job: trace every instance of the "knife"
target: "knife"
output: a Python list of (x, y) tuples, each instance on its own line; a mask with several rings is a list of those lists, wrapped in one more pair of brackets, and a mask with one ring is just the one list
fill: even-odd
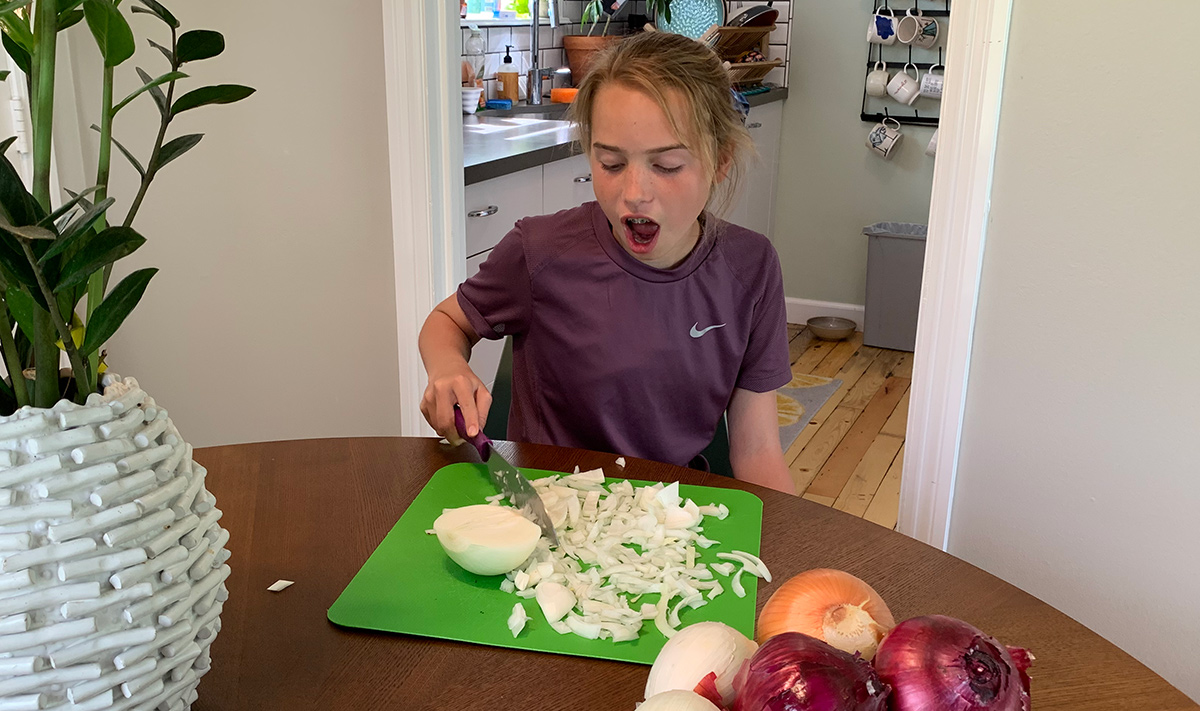
[(492, 441), (480, 430), (475, 437), (468, 437), (463, 415), (459, 407), (454, 405), (455, 423), (458, 435), (475, 447), (486, 466), (490, 477), (497, 489), (511, 499), (517, 508), (532, 516), (552, 545), (559, 546), (555, 529), (541, 499), (527, 478), (523, 475), (494, 449)]

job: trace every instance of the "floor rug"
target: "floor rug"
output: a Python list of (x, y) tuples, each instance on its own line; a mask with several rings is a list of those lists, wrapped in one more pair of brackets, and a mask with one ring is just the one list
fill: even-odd
[(776, 391), (780, 439), (782, 448), (785, 453), (804, 428), (825, 403), (843, 385), (841, 380), (805, 374), (795, 374), (790, 383)]

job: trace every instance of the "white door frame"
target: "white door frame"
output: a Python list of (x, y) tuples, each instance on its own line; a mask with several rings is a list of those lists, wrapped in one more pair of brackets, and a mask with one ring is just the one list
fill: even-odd
[(444, 0), (383, 0), (384, 51), (396, 301), (401, 432), (405, 436), (432, 435), (418, 409), (426, 378), (417, 347), (417, 335), (426, 316), (465, 276), (465, 210), (463, 178), (462, 123), (459, 65), (461, 50), (458, 5)]
[(942, 102), (937, 161), (934, 172), (901, 487), (898, 531), (945, 551), (948, 547), (953, 495), (968, 382), (970, 356), (988, 214), (1012, 0), (971, 0), (954, 4), (953, 31), (948, 35), (945, 90)]
[[(993, 162), (1012, 0), (978, 0), (958, 3), (947, 47), (947, 69), (939, 138), (939, 155), (934, 174), (898, 525), (899, 531), (944, 550), (947, 544), (981, 264), (987, 222)], [(444, 0), (383, 0), (383, 5), (402, 431), (407, 436), (430, 434), (417, 409), (425, 379), (415, 339), (422, 322), (437, 301), (449, 294), (465, 274), (465, 220), (462, 178), (461, 110), (457, 90), (461, 35), (455, 5)]]

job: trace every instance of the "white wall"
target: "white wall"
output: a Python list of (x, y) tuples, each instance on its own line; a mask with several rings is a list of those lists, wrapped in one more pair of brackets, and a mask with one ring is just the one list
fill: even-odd
[[(785, 101), (775, 217), (775, 245), (780, 255), (788, 297), (863, 305), (865, 298), (867, 238), (861, 235), (862, 227), (880, 221), (927, 222), (934, 161), (923, 153), (934, 129), (905, 125), (903, 142), (894, 158), (888, 163), (870, 153), (864, 142), (872, 124), (860, 121), (867, 53), (866, 32), (874, 5), (872, 0), (818, 0), (796, 4), (791, 25), (789, 98)], [(933, 100), (921, 99), (919, 109)], [(888, 65), (893, 72), (901, 67)]]
[[(949, 551), (1037, 595), (1120, 646), (1197, 700), (1200, 696), (1200, 419), (1197, 408), (1200, 342), (1200, 230), (1195, 208), (1200, 147), (1193, 124), (1200, 108), (1183, 40), (1172, 30), (1131, 38), (1127, 13), (1103, 11), (1085, 0), (1015, 0), (998, 141), (990, 227), (987, 237)], [(1155, 2), (1150, 28), (1181, 28), (1194, 22), (1193, 2)]]
[[(122, 262), (125, 271), (150, 265), (160, 268), (141, 304), (110, 344), (109, 362), (117, 373), (135, 376), (168, 410), (186, 437), (197, 446), (267, 440), (399, 433), (398, 374), (382, 36), (382, 2), (358, 0), (332, 7), (314, 0), (205, 1), (170, 5), (185, 29), (210, 28), (224, 33), (228, 50), (220, 57), (184, 66), (193, 77), (184, 90), (210, 83), (238, 83), (256, 87), (257, 93), (239, 104), (194, 109), (173, 122), (170, 136), (199, 131), (207, 135), (195, 149), (165, 168), (154, 183), (134, 226), (149, 240), (139, 252)], [(130, 16), (140, 43), (135, 58), (118, 69), (118, 100), (140, 84), (131, 66), (136, 63), (157, 76), (166, 61), (141, 38), (170, 42), (164, 25), (144, 13)], [(100, 60), (83, 25), (72, 30), (84, 126), (97, 120)], [(115, 135), (145, 160), (159, 118), (148, 95), (118, 115)], [(114, 150), (114, 214), (122, 218), (135, 191), (136, 174)], [(94, 147), (87, 147), (88, 165), (94, 165)]]

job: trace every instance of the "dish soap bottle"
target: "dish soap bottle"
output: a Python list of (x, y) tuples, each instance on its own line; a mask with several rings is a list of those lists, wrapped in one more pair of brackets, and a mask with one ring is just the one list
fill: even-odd
[(501, 67), (497, 73), (497, 78), (500, 84), (500, 89), (498, 93), (498, 98), (511, 100), (515, 105), (520, 97), (520, 74), (518, 69), (514, 64), (510, 53), (511, 45), (506, 45), (506, 53), (502, 61)]

